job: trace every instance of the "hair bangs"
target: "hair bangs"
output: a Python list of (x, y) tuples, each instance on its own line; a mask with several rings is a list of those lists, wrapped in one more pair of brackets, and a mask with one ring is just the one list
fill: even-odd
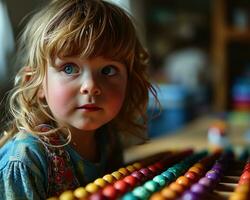
[(56, 56), (64, 57), (75, 56), (85, 57), (85, 58), (97, 56), (101, 56), (118, 60), (122, 62), (129, 67), (132, 65), (136, 42), (134, 27), (128, 16), (123, 13), (119, 8), (106, 7), (101, 5), (92, 8), (91, 12), (85, 12), (84, 8), (72, 8), (66, 12), (69, 14), (60, 15), (51, 20), (52, 22), (48, 28), (46, 39), (46, 51), (51, 60), (54, 60)]

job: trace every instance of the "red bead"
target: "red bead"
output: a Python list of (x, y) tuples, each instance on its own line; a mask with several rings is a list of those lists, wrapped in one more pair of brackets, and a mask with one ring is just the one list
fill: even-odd
[(164, 166), (162, 162), (156, 162), (154, 165), (160, 170), (162, 171), (164, 168)]
[(240, 177), (240, 179), (246, 180), (244, 179), (246, 179), (250, 180), (250, 172), (246, 171), (244, 172), (243, 173)]
[(114, 186), (115, 189), (119, 191), (120, 194), (123, 194), (129, 190), (130, 186), (127, 184), (129, 183), (127, 183), (123, 180), (118, 180), (120, 181), (116, 181), (113, 186)]
[(154, 165), (150, 165), (149, 167), (148, 165), (148, 169), (154, 174), (155, 174), (159, 171), (157, 167)]
[(107, 196), (106, 198), (102, 193), (102, 191), (99, 191), (93, 194), (88, 197), (89, 200), (107, 200)]
[(186, 177), (193, 183), (197, 182), (200, 177), (198, 174), (192, 171), (187, 171), (184, 176)]
[(124, 181), (132, 188), (134, 188), (137, 184), (139, 181), (137, 180), (138, 179), (131, 175), (128, 176), (127, 176), (122, 180)]
[(102, 191), (102, 194), (109, 199), (116, 199), (118, 195), (118, 193), (114, 187), (112, 186), (114, 185), (109, 185), (105, 187), (104, 187)]

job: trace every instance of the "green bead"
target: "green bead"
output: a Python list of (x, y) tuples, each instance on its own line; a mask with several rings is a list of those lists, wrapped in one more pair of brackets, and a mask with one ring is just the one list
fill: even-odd
[(160, 186), (158, 183), (152, 180), (147, 181), (145, 184), (144, 182), (144, 187), (149, 191), (153, 193), (159, 190)]
[(120, 199), (125, 200), (139, 200), (139, 198), (138, 198), (130, 192), (128, 193), (127, 193)]
[(169, 184), (170, 181), (165, 177), (162, 175), (158, 175), (154, 177), (153, 180), (153, 181), (157, 182), (160, 186), (161, 187), (166, 186), (164, 185)]
[(150, 193), (147, 189), (142, 186), (139, 186), (137, 187), (132, 191), (133, 195), (139, 198), (140, 199), (147, 199), (149, 198), (151, 194)]

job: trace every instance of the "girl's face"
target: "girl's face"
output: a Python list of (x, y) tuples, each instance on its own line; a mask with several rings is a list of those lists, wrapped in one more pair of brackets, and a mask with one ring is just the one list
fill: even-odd
[(127, 82), (127, 72), (126, 68), (122, 63), (101, 57), (96, 57), (92, 59), (84, 59), (77, 57), (71, 57), (61, 58), (57, 57), (55, 61), (55, 66), (49, 65), (47, 68), (47, 74), (43, 83), (43, 87), (40, 93), (40, 97), (45, 97), (51, 111), (57, 122), (70, 128), (85, 131), (93, 131), (115, 118), (122, 106), (125, 97)]

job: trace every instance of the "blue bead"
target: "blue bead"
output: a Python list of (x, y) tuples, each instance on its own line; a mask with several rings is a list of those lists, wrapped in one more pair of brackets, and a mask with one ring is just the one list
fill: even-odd
[(174, 174), (171, 172), (167, 170), (165, 171), (160, 175), (162, 175), (168, 179), (170, 181), (174, 181), (176, 177), (175, 174)]

